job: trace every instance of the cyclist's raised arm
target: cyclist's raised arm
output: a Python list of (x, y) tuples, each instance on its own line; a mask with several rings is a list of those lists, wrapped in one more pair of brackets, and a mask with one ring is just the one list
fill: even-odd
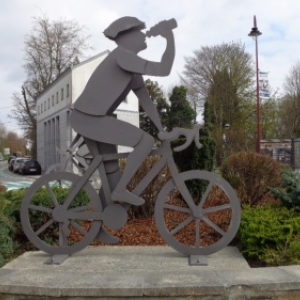
[(157, 128), (159, 132), (163, 132), (164, 130), (159, 116), (156, 108), (153, 102), (150, 98), (148, 91), (144, 83), (142, 76), (141, 75), (139, 79), (140, 81), (140, 86), (134, 89), (133, 90), (133, 91), (138, 98), (139, 100), (140, 105), (142, 106), (146, 113), (155, 125)]
[(175, 48), (173, 32), (169, 30), (169, 31), (161, 34), (161, 36), (165, 37), (167, 42), (166, 50), (163, 54), (160, 62), (148, 61), (138, 56), (133, 52), (123, 49), (118, 58), (117, 61), (120, 67), (125, 70), (134, 73), (143, 75), (160, 76), (165, 76), (169, 75), (172, 67), (175, 55)]
[(161, 60), (161, 62), (148, 62), (146, 65), (146, 73), (144, 74), (155, 76), (167, 76), (170, 74), (172, 66), (174, 61), (175, 53), (175, 49), (174, 36), (172, 31), (167, 31), (159, 34), (165, 38), (167, 43), (165, 52), (163, 54)]

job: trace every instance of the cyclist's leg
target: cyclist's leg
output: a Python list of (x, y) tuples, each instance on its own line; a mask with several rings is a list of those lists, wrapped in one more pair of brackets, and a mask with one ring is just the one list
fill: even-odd
[(129, 156), (123, 174), (112, 195), (112, 200), (125, 202), (136, 205), (140, 205), (144, 203), (144, 200), (130, 193), (126, 188), (128, 183), (144, 160), (151, 151), (154, 144), (154, 138), (142, 130), (131, 124), (117, 119), (111, 116), (93, 116), (81, 113), (75, 110), (73, 110), (70, 121), (73, 129), (79, 133), (84, 137), (95, 141), (108, 143), (109, 144), (129, 146), (134, 148), (134, 150)]
[[(104, 162), (104, 166), (106, 173), (107, 180), (109, 185), (110, 191), (114, 190), (122, 175), (119, 168), (119, 164), (118, 160), (109, 160), (111, 161), (106, 161)], [(88, 148), (93, 157), (94, 157), (100, 154), (112, 154), (117, 153), (117, 149), (116, 145), (98, 142), (85, 138), (85, 141)], [(104, 208), (110, 203), (112, 202), (110, 198), (105, 197), (104, 192), (102, 186), (99, 193), (102, 204)], [(99, 168), (99, 172), (100, 174), (100, 170)]]
[(127, 186), (129, 182), (135, 173), (142, 163), (147, 157), (151, 151), (154, 145), (154, 141), (153, 137), (143, 131), (142, 137), (138, 143), (134, 148), (134, 151), (128, 156), (125, 168), (122, 177), (119, 182), (112, 194), (112, 200), (118, 200), (123, 201), (137, 205), (140, 205), (144, 203), (144, 200), (134, 195), (127, 190)]

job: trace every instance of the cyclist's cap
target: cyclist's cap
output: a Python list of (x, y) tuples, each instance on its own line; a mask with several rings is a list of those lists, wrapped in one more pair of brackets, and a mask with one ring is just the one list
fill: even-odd
[(103, 32), (106, 37), (113, 40), (116, 38), (119, 33), (135, 28), (141, 30), (146, 28), (145, 23), (134, 17), (131, 17), (127, 16), (118, 19), (115, 21), (107, 28)]

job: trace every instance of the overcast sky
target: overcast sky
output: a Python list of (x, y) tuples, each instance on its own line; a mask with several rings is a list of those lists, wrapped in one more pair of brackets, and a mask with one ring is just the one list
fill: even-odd
[[(90, 44), (94, 49), (87, 55), (92, 56), (105, 50), (114, 48), (114, 43), (103, 36), (102, 31), (114, 20), (123, 16), (134, 16), (145, 22), (148, 28), (160, 21), (175, 18), (178, 24), (178, 28), (174, 30), (176, 46), (176, 56), (172, 71), (168, 78), (152, 77), (162, 86), (164, 91), (168, 91), (173, 86), (180, 83), (178, 75), (183, 71), (184, 57), (193, 55), (193, 51), (204, 46), (210, 46), (233, 41), (239, 41), (245, 45), (246, 51), (255, 57), (255, 42), (247, 36), (253, 26), (253, 16), (256, 15), (258, 28), (262, 33), (258, 41), (259, 57), (259, 70), (269, 72), (269, 82), (273, 89), (279, 88), (279, 93), (283, 93), (282, 84), (291, 67), (300, 59), (300, 0), (281, 1), (277, 0), (140, 0), (6, 0), (0, 0), (0, 34), (2, 42), (0, 49), (0, 123), (5, 123), (8, 130), (18, 130), (16, 122), (7, 116), (13, 107), (12, 94), (19, 91), (25, 76), (23, 68), (23, 56), (24, 36), (30, 33), (32, 26), (32, 17), (47, 15), (51, 21), (63, 18), (77, 20), (79, 24), (87, 26), (87, 33), (91, 34)], [(165, 46), (163, 38), (157, 37), (148, 40), (148, 49), (139, 55), (152, 60), (159, 60)]]

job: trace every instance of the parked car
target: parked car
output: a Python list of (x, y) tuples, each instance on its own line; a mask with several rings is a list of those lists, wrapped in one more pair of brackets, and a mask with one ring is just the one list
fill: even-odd
[(16, 158), (15, 156), (9, 156), (8, 161), (8, 165), (10, 163), (11, 159)]
[(19, 157), (17, 158), (16, 158), (13, 164), (13, 172), (15, 173), (19, 173), (19, 169), (22, 163), (28, 160), (28, 159), (23, 157)]
[(8, 164), (8, 169), (11, 171), (13, 171), (13, 165), (15, 161), (16, 158), (11, 158)]
[(23, 175), (28, 174), (36, 174), (41, 175), (41, 167), (38, 161), (34, 160), (26, 160), (20, 165), (19, 169), (19, 173)]
[(1, 155), (0, 157), (0, 161), (4, 161), (5, 160)]

